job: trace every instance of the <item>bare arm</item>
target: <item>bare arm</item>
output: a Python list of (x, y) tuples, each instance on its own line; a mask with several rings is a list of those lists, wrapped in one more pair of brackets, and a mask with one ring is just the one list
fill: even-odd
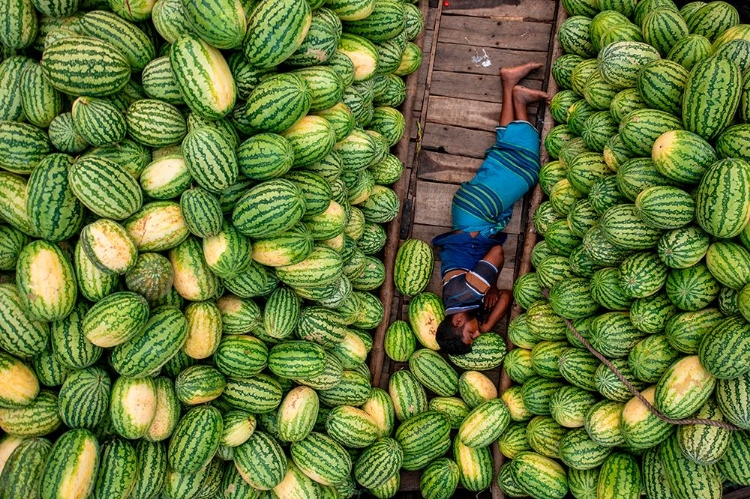
[(510, 290), (499, 290), (498, 294), (498, 298), (485, 322), (484, 322), (479, 326), (482, 333), (492, 330), (506, 313), (512, 301), (512, 294)]

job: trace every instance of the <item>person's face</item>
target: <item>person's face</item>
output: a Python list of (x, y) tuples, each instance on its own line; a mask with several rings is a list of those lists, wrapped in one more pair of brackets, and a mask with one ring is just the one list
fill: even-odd
[(474, 341), (480, 334), (478, 319), (476, 318), (471, 318), (466, 321), (462, 330), (463, 335), (462, 342), (468, 345), (472, 345)]

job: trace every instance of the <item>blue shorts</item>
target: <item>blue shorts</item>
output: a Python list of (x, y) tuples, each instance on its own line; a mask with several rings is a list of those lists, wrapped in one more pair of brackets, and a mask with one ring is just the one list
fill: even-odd
[(499, 234), (491, 238), (479, 234), (472, 238), (469, 233), (463, 232), (457, 233), (445, 233), (435, 237), (432, 241), (433, 246), (439, 251), (439, 257), (441, 261), (441, 276), (452, 270), (461, 269), (469, 271), (473, 269), (480, 260), (482, 260), (490, 249), (505, 242), (507, 234)]

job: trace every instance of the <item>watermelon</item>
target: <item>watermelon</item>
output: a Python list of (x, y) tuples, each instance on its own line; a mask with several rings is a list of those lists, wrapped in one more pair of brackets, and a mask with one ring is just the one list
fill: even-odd
[(718, 136), (731, 122), (733, 116), (738, 107), (740, 98), (741, 78), (739, 69), (735, 63), (725, 58), (716, 58), (712, 57), (699, 62), (692, 68), (685, 87), (682, 110), (684, 127), (707, 140), (711, 140)]
[[(750, 200), (746, 199), (747, 193), (749, 165), (745, 161), (737, 159), (725, 159), (716, 162), (707, 170), (698, 187), (696, 195), (696, 220), (701, 227), (710, 234), (719, 237), (733, 237), (739, 234), (745, 226), (750, 208)], [(727, 191), (723, 187), (728, 181), (733, 187), (732, 191)]]

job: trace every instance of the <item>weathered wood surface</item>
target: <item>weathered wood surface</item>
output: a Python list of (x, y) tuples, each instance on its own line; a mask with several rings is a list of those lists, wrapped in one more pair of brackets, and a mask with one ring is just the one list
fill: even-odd
[(544, 21), (551, 22), (554, 18), (556, 0), (446, 0), (443, 13), (447, 15), (452, 14), (466, 16), (497, 18), (508, 18), (519, 21), (528, 20)]
[(534, 22), (521, 22), (462, 16), (450, 16), (444, 15), (441, 20), (441, 29), (440, 42), (474, 46), (479, 47), (539, 51), (541, 47), (546, 47), (549, 41), (551, 27), (550, 23)]
[[(511, 50), (488, 47), (476, 46), (469, 44), (459, 44), (445, 43), (438, 39), (435, 63), (435, 70), (442, 71), (488, 75), (497, 75), (500, 68), (504, 66), (515, 66), (530, 62), (546, 63), (547, 57), (547, 47), (540, 47), (540, 51)], [(542, 79), (543, 70), (538, 70), (531, 74), (530, 78)]]
[[(451, 125), (459, 124), (461, 128), (489, 131), (494, 131), (498, 124), (501, 111), (502, 103), (485, 102), (460, 98), (436, 96), (430, 95), (428, 103), (427, 120), (431, 123)], [(534, 115), (537, 109), (537, 105), (532, 105), (527, 108), (530, 115)]]
[[(467, 73), (457, 73), (441, 71), (436, 71), (432, 73), (431, 96), (445, 96), (470, 100), (477, 100), (486, 103), (500, 103), (502, 99), (502, 87), (499, 75), (478, 75)], [(542, 79), (525, 78), (519, 83), (529, 88), (540, 89), (542, 85)]]

